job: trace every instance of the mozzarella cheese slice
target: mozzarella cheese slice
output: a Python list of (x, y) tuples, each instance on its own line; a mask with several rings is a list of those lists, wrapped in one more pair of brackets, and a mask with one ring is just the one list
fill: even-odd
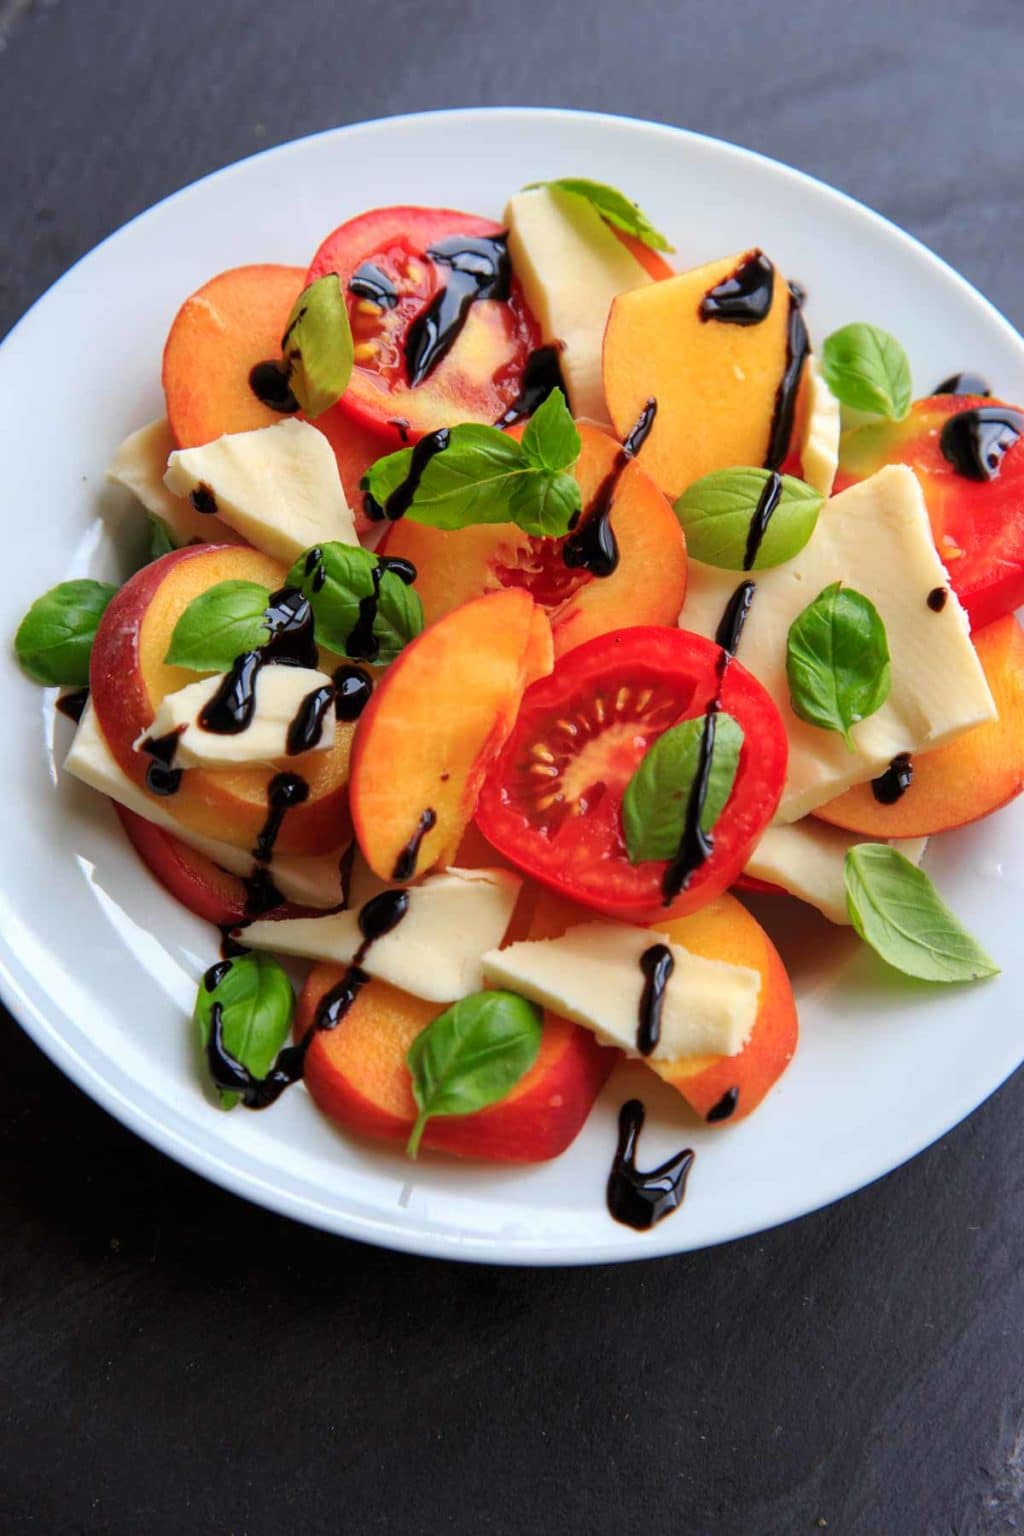
[[(449, 1004), (483, 989), (481, 957), (503, 938), (522, 883), (519, 878), (502, 869), (451, 869), (426, 878), (422, 884), (408, 889), (408, 910), (394, 929), (371, 943), (357, 963), (369, 974), (426, 1000)], [(256, 922), (246, 927), (245, 942), (254, 947), (306, 958), (348, 964), (359, 956), (364, 944), (356, 908), (323, 917)]]
[(353, 518), (344, 494), (334, 453), (324, 434), (307, 422), (291, 419), (272, 426), (223, 436), (203, 446), (171, 452), (164, 483), (173, 494), (184, 498), (201, 489), (212, 500), (217, 516), (259, 550), (290, 564), (306, 549), (326, 541), (357, 544)]
[[(640, 956), (654, 944), (666, 942), (655, 930), (598, 921), (571, 928), (560, 938), (516, 943), (503, 950), (493, 949), (483, 956), (483, 969), (489, 983), (515, 991), (560, 1015), (591, 1029), (602, 1041), (635, 1056), (640, 1004), (645, 982)], [(759, 1005), (761, 979), (758, 971), (694, 955), (678, 944), (667, 943), (675, 964), (663, 995), (660, 1040), (647, 1059), (661, 1062), (708, 1054), (734, 1055), (742, 1049), (754, 1025)]]
[[(813, 906), (834, 924), (848, 924), (844, 871), (846, 853), (850, 848), (871, 840), (810, 819), (793, 824), (768, 827), (743, 870), (745, 874), (764, 881)], [(913, 865), (920, 865), (928, 838), (889, 840)]]
[[(738, 648), (738, 659), (766, 687), (783, 715), (789, 743), (789, 766), (777, 821), (794, 822), (850, 787), (878, 775), (898, 753), (930, 750), (995, 717), (996, 708), (970, 637), (967, 618), (953, 591), (939, 613), (931, 610), (926, 599), (933, 589), (947, 586), (948, 576), (934, 548), (922, 493), (914, 473), (907, 466), (891, 465), (825, 503), (811, 540), (793, 560), (775, 568), (744, 575), (691, 561), (680, 626), (713, 639), (729, 598), (743, 579), (757, 586)], [(791, 709), (786, 670), (787, 633), (797, 615), (836, 579), (870, 599), (884, 622), (891, 659), (892, 687), (880, 710), (852, 728), (856, 751), (851, 753), (840, 734), (800, 721)]]
[(800, 443), (801, 474), (804, 480), (826, 497), (830, 495), (838, 467), (841, 426), (841, 403), (832, 393), (825, 381), (817, 356), (812, 354), (806, 365), (805, 382), (806, 397)]
[[(180, 733), (174, 760), (175, 767), (186, 768), (203, 765), (213, 767), (271, 763), (286, 756), (289, 729), (309, 696), (324, 688), (334, 690), (329, 676), (315, 669), (272, 664), (260, 668), (255, 683), (255, 708), (249, 726), (235, 734), (220, 734), (201, 727), (198, 717), (225, 681), (221, 675), (205, 677), (163, 697), (150, 727), (133, 744), (140, 751), (148, 738), (159, 738), (176, 731)], [(329, 712), (320, 722), (319, 735), (309, 750), (331, 748), (335, 739), (333, 714)]]
[(168, 423), (162, 417), (131, 434), (120, 446), (107, 472), (107, 479), (129, 490), (147, 511), (164, 523), (173, 542), (179, 547), (195, 541), (241, 543), (241, 537), (218, 518), (196, 512), (190, 502), (174, 494), (165, 485), (163, 480), (169, 456), (177, 448)]
[(603, 422), (608, 420), (602, 381), (601, 356), (604, 331), (611, 303), (618, 293), (653, 281), (586, 199), (547, 185), (512, 196), (505, 211), (513, 269), (522, 286), (527, 303), (540, 324), (545, 343), (562, 342), (561, 368), (573, 414)]
[[(110, 751), (100, 729), (91, 701), (84, 711), (64, 764), (65, 772), (199, 851), (230, 873), (244, 877), (251, 875), (258, 866), (249, 852), (195, 832), (177, 821), (164, 804), (146, 795), (121, 769)], [(307, 907), (334, 908), (343, 898), (340, 869), (341, 849), (317, 856), (275, 855), (269, 867), (274, 884), (285, 898)]]

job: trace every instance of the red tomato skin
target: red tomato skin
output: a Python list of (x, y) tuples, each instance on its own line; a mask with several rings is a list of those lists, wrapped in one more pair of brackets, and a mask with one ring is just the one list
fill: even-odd
[[(776, 811), (785, 781), (788, 747), (782, 716), (763, 687), (734, 659), (721, 671), (723, 649), (703, 637), (663, 626), (642, 626), (598, 637), (563, 655), (551, 675), (527, 689), (515, 729), (484, 783), (477, 809), (476, 823), (487, 840), (513, 864), (565, 897), (623, 921), (645, 924), (660, 918), (683, 915), (705, 905), (735, 883), (756, 842)], [(668, 861), (628, 862), (621, 822), (622, 792), (649, 744), (669, 726), (701, 715), (717, 694), (722, 710), (735, 716), (745, 731), (733, 793), (714, 830), (713, 853), (678, 896), (666, 904), (661, 889)], [(554, 832), (541, 830), (516, 788), (525, 780), (531, 744), (546, 740), (545, 723), (584, 710), (592, 697), (617, 698), (622, 687), (641, 692), (650, 687), (675, 700), (669, 719), (647, 735), (641, 727), (604, 758), (617, 782), (602, 784), (582, 815), (567, 814)]]

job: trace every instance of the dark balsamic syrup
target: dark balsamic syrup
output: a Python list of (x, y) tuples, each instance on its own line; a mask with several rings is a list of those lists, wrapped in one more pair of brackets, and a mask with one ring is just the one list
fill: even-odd
[(283, 588), (271, 594), (263, 622), (270, 632), (270, 639), (261, 650), (266, 662), (288, 662), (314, 670), (318, 663), (318, 650), (315, 639), (313, 613), (309, 601), (298, 588)]
[(236, 658), (217, 689), (200, 712), (198, 722), (201, 728), (215, 734), (224, 735), (240, 734), (250, 727), (255, 711), (256, 697), (256, 680), (263, 665), (263, 650), (255, 650), (244, 653)]
[(371, 945), (398, 926), (407, 913), (409, 904), (409, 893), (405, 890), (385, 890), (365, 903), (358, 913), (358, 924), (364, 939), (352, 963), (361, 966)]
[(250, 875), (242, 878), (242, 882), (245, 889), (245, 922), (253, 921), (280, 906), (284, 903), (284, 898), (274, 884), (269, 870), (260, 864)]
[(141, 744), (141, 750), (146, 752), (151, 759), (146, 770), (146, 785), (150, 792), (161, 797), (167, 797), (177, 792), (180, 787), (183, 771), (173, 766), (183, 728), (178, 727), (160, 737), (147, 737)]
[(249, 385), (252, 392), (263, 405), (279, 414), (296, 414), (301, 408), (300, 403), (292, 391), (290, 384), (290, 365), (281, 360), (270, 359), (256, 364), (251, 370), (249, 376)]
[(386, 573), (394, 574), (407, 585), (411, 585), (417, 574), (414, 564), (399, 557), (379, 556), (371, 574), (371, 592), (359, 600), (357, 622), (347, 637), (345, 645), (346, 654), (355, 659), (374, 663), (379, 654), (380, 643), (374, 629), (379, 607), (382, 580)]
[(947, 418), (940, 435), (940, 447), (943, 455), (959, 475), (974, 481), (992, 481), (998, 477), (1004, 456), (1019, 439), (1024, 431), (1024, 413), (1008, 406), (972, 407)]
[(933, 589), (929, 592), (926, 601), (930, 610), (937, 613), (943, 611), (946, 605), (949, 593), (947, 587), (941, 586)]
[(744, 572), (753, 569), (772, 516), (777, 508), (782, 497), (782, 479), (777, 471), (773, 470), (768, 477), (761, 492), (750, 522), (746, 544), (743, 565)]
[(723, 1094), (708, 1111), (705, 1117), (706, 1123), (719, 1123), (732, 1117), (737, 1107), (739, 1098), (739, 1088), (734, 1086), (726, 1090)]
[(392, 879), (397, 882), (404, 882), (413, 878), (420, 849), (424, 838), (436, 823), (436, 812), (428, 807), (422, 812), (413, 833), (398, 855), (392, 874)]
[(641, 1056), (649, 1056), (657, 1046), (660, 1040), (662, 1015), (665, 992), (675, 964), (674, 958), (668, 946), (662, 943), (656, 943), (645, 950), (639, 959), (644, 981), (638, 1012), (638, 1025), (636, 1037), (636, 1048)]
[(884, 805), (891, 805), (899, 801), (911, 786), (913, 779), (913, 767), (912, 758), (909, 753), (901, 753), (894, 757), (889, 766), (882, 774), (871, 781), (872, 792), (876, 801)]
[(349, 292), (358, 298), (370, 300), (384, 310), (394, 309), (399, 299), (398, 289), (388, 274), (373, 262), (365, 262), (355, 272), (350, 279), (348, 286)]
[(272, 778), (268, 786), (268, 814), (253, 850), (253, 858), (263, 864), (269, 863), (285, 816), (289, 810), (305, 802), (309, 795), (309, 784), (300, 775), (289, 772), (280, 772)]
[(235, 936), (234, 931), (236, 924), (218, 925), (221, 936), (221, 955), (223, 960), (229, 960), (251, 952)]
[(731, 656), (735, 655), (756, 591), (756, 583), (748, 580), (740, 583), (730, 598), (716, 632), (716, 643)]
[(307, 693), (302, 700), (294, 717), (289, 725), (286, 737), (286, 755), (295, 756), (314, 749), (321, 740), (324, 719), (335, 700), (335, 688), (331, 685), (321, 685)]
[(745, 326), (761, 323), (770, 314), (774, 287), (774, 268), (772, 262), (757, 248), (748, 254), (731, 275), (707, 291), (700, 303), (698, 314), (703, 323), (711, 320)]
[(607, 1186), (607, 1207), (612, 1218), (638, 1231), (648, 1230), (679, 1207), (684, 1199), (687, 1180), (695, 1155), (692, 1149), (684, 1149), (650, 1171), (640, 1171), (636, 1165), (637, 1144), (645, 1119), (644, 1105), (634, 1098), (620, 1108), (618, 1143)]
[(970, 371), (962, 371), (954, 374), (943, 380), (933, 391), (933, 395), (952, 395), (989, 397), (992, 392), (991, 387), (985, 377)]
[(639, 453), (653, 426), (657, 411), (657, 402), (652, 396), (646, 402), (637, 421), (625, 438), (608, 474), (604, 477), (582, 519), (566, 539), (562, 551), (563, 562), (569, 569), (583, 569), (599, 579), (609, 576), (618, 568), (619, 551), (610, 520), (618, 482), (629, 463)]
[(448, 353), (463, 329), (473, 303), (482, 299), (508, 300), (510, 290), (511, 269), (506, 236), (476, 237), (456, 235), (440, 241), (426, 250), (426, 256), (436, 264), (448, 270), (448, 281), (407, 328), (404, 349), (408, 384), (414, 388), (424, 381)]
[(334, 702), (336, 718), (340, 721), (348, 723), (357, 720), (368, 703), (373, 691), (373, 682), (369, 673), (359, 666), (346, 664), (337, 668), (333, 675), (335, 693)]
[(408, 419), (403, 417), (390, 418), (387, 424), (396, 430), (400, 439), (403, 444), (407, 445), (409, 441), (410, 423)]
[(76, 723), (80, 721), (89, 699), (89, 687), (84, 687), (61, 695), (56, 702), (56, 709), (68, 719)]
[(450, 431), (446, 426), (424, 435), (412, 449), (408, 472), (405, 478), (392, 492), (383, 505), (368, 491), (366, 477), (362, 481), (364, 513), (373, 521), (397, 521), (408, 511), (411, 506), (425, 470), (433, 458), (447, 449), (450, 442)]
[(790, 285), (785, 366), (776, 393), (764, 467), (777, 470), (786, 457), (791, 437), (798, 391), (804, 364), (810, 352), (809, 338), (801, 310), (800, 291)]
[(534, 349), (529, 355), (525, 363), (518, 395), (497, 423), (498, 427), (507, 427), (531, 416), (555, 389), (560, 389), (567, 398), (567, 392), (560, 365), (562, 343), (554, 343)]
[(311, 605), (298, 588), (282, 588), (271, 595), (264, 619), (271, 637), (263, 647), (243, 653), (236, 659), (199, 715), (199, 727), (216, 734), (227, 735), (240, 734), (250, 726), (255, 712), (257, 679), (262, 668), (269, 663), (284, 663), (315, 669), (318, 660)]
[(218, 510), (216, 498), (211, 488), (204, 483), (199, 483), (190, 493), (189, 500), (194, 510), (201, 515), (215, 515)]

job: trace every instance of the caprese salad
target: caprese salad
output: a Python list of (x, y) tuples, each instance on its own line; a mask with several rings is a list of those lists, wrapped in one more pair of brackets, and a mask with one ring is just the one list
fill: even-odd
[[(149, 557), (121, 588), (86, 578), (64, 582), (33, 603), (14, 640), (21, 666), (78, 722), (64, 770), (111, 799), (140, 859), (171, 894), (223, 933), (222, 957), (199, 980), (193, 1021), (203, 1068), (225, 1107), (267, 1108), (301, 1078), (317, 1106), (348, 1133), (471, 1158), (523, 1163), (556, 1157), (574, 1140), (619, 1055), (635, 1057), (680, 1094), (680, 1116), (727, 1128), (753, 1112), (784, 1071), (798, 1043), (791, 982), (768, 934), (735, 893), (749, 888), (794, 897), (857, 933), (890, 967), (936, 984), (983, 980), (998, 970), (919, 867), (926, 839), (1004, 806), (1024, 784), (1024, 638), (1013, 612), (1024, 599), (1024, 413), (962, 374), (917, 401), (899, 340), (862, 320), (811, 343), (801, 287), (756, 246), (678, 271), (658, 230), (624, 194), (597, 182), (569, 177), (516, 192), (499, 222), (456, 210), (393, 206), (362, 214), (329, 233), (307, 268), (262, 264), (222, 271), (182, 303), (162, 355), (166, 416), (127, 437), (109, 471), (149, 515)], [(642, 1103), (624, 1103), (607, 1189), (611, 1215), (642, 1230), (679, 1205), (694, 1155), (687, 1149), (652, 1171), (637, 1166)], [(281, 956), (312, 962), (297, 1000)]]

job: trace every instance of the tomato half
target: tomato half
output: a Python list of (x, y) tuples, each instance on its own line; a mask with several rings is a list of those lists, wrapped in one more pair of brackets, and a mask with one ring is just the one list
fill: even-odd
[(981, 628), (1024, 604), (1024, 436), (1017, 439), (1002, 455), (992, 479), (972, 479), (957, 470), (942, 451), (942, 429), (951, 417), (976, 408), (1019, 410), (987, 397), (939, 395), (916, 401), (904, 421), (872, 423), (848, 431), (842, 438), (839, 470), (833, 494), (873, 474), (887, 463), (905, 463), (915, 471), (923, 489), (936, 548), (948, 571), (951, 585), (969, 615), (973, 628)]
[[(391, 207), (369, 211), (343, 224), (324, 240), (313, 259), (306, 282), (335, 271), (346, 294), (355, 348), (355, 364), (349, 386), (337, 408), (375, 430), (387, 429), (397, 442), (412, 441), (439, 427), (467, 421), (497, 423), (516, 399), (529, 353), (540, 343), (539, 330), (507, 265), (492, 287), (499, 296), (473, 298), (473, 284), (487, 292), (487, 251), (456, 254), (457, 237), (487, 241), (505, 234), (500, 224), (455, 210)], [(449, 290), (457, 323), (441, 325), (452, 344), (432, 347), (433, 361), (419, 383), (410, 383), (418, 370), (409, 344), (430, 322), (442, 290)]]
[[(600, 636), (562, 655), (551, 674), (527, 689), (513, 732), (486, 779), (477, 808), (477, 825), (489, 842), (515, 865), (571, 899), (624, 920), (644, 923), (692, 911), (711, 901), (735, 881), (755, 843), (777, 808), (787, 770), (787, 742), (783, 720), (766, 690), (734, 659), (721, 673), (723, 653), (719, 645), (689, 632), (661, 626), (643, 626)], [(677, 897), (666, 903), (662, 891), (668, 861), (628, 862), (620, 809), (625, 788), (648, 747), (672, 725), (703, 714), (715, 696), (743, 729), (744, 739), (732, 794), (712, 830), (712, 852)]]

